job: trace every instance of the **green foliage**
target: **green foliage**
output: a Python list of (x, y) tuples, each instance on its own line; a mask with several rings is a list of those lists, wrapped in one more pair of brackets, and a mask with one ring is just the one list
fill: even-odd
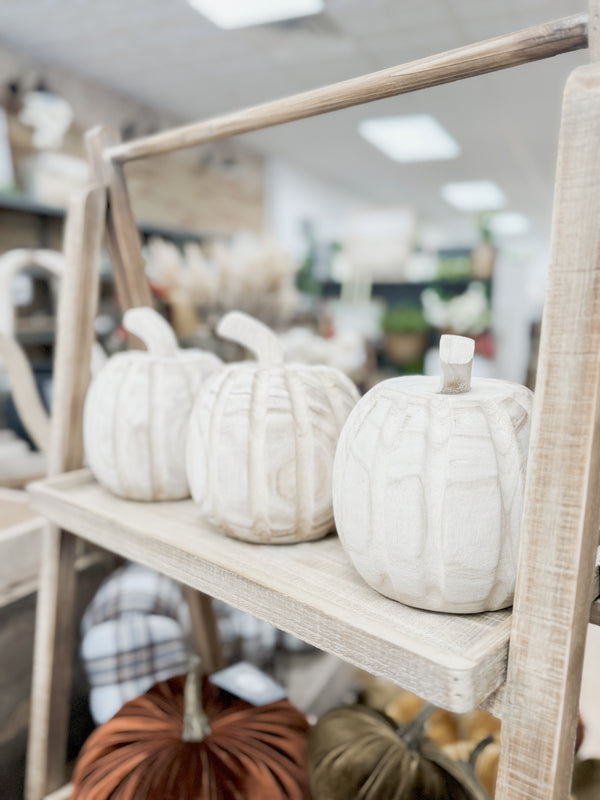
[(420, 333), (428, 331), (430, 327), (426, 321), (420, 308), (413, 305), (396, 305), (388, 308), (382, 316), (381, 321), (382, 330), (386, 333)]
[(470, 258), (466, 256), (438, 256), (438, 277), (447, 280), (463, 280), (471, 276), (472, 268)]

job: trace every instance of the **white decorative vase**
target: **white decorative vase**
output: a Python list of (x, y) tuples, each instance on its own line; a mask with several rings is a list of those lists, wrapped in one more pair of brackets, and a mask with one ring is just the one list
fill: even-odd
[(173, 331), (165, 320), (151, 308), (137, 308), (126, 311), (123, 320), (125, 328), (144, 342), (148, 351), (128, 351), (114, 355), (94, 379), (88, 391), (84, 411), (84, 440), (86, 459), (97, 481), (115, 494), (129, 499), (149, 501), (181, 499), (189, 495), (185, 466), (185, 450), (189, 418), (196, 395), (207, 377), (222, 367), (222, 362), (214, 355), (194, 350), (179, 350)]
[(443, 377), (441, 387), (439, 378), (414, 376), (385, 380), (367, 393), (351, 413), (340, 438), (334, 464), (333, 499), (336, 525), (344, 548), (355, 567), (368, 584), (386, 596), (418, 608), (457, 613), (469, 613), (503, 608), (512, 604), (517, 562), (533, 394), (529, 389), (506, 381), (470, 378), (474, 344), (470, 338), (443, 335), (440, 346)]
[(193, 498), (200, 504), (202, 513), (229, 535), (252, 542), (285, 543), (317, 539), (332, 531), (331, 473), (336, 444), (344, 422), (359, 396), (356, 387), (343, 373), (332, 367), (296, 365), (285, 365), (278, 339), (268, 327), (242, 312), (232, 312), (224, 316), (218, 327), (219, 334), (243, 345), (256, 354), (258, 361), (232, 364), (207, 384), (194, 408), (191, 420), (187, 455), (188, 477)]

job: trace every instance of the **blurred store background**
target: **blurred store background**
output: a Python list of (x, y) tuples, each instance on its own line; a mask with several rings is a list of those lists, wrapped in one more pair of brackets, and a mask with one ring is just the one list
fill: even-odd
[[(547, 266), (561, 93), (568, 72), (589, 58), (584, 50), (503, 72), (382, 101), (127, 166), (127, 177), (153, 294), (184, 346), (201, 345), (227, 358), (236, 357), (213, 333), (223, 311), (241, 307), (277, 329), (289, 360), (336, 364), (365, 391), (383, 378), (410, 373), (438, 374), (436, 349), (441, 333), (472, 335), (476, 342), (475, 375), (508, 379), (535, 387), (537, 349)], [(88, 178), (83, 133), (94, 124), (111, 124), (125, 140), (374, 71), (584, 10), (581, 0), (319, 0), (300, 14), (270, 13), (286, 3), (239, 2), (244, 17), (236, 18), (236, 3), (204, 0), (103, 0), (0, 0), (0, 256), (18, 248), (61, 249), (68, 200)], [(24, 589), (5, 580), (0, 618), (0, 766), (20, 781), (26, 729), (36, 564)], [(58, 282), (34, 258), (11, 282), (10, 295), (0, 298), (0, 330), (14, 335), (31, 363), (43, 403), (50, 409)], [(7, 370), (0, 368), (0, 488), (11, 492), (45, 471), (45, 461), (16, 412)], [(232, 650), (283, 673), (295, 643), (222, 611)], [(109, 259), (105, 251), (96, 337), (108, 354), (126, 347)], [(107, 567), (95, 565), (85, 580), (80, 601), (82, 612)], [(600, 756), (600, 722), (589, 716), (588, 753)]]

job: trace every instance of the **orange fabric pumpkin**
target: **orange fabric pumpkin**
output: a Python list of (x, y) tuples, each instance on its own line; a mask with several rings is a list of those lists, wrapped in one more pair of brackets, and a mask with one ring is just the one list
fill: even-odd
[(202, 708), (199, 701), (200, 676), (190, 673), (185, 691), (186, 677), (180, 676), (157, 684), (142, 696), (126, 703), (120, 711), (91, 735), (82, 749), (74, 772), (72, 800), (247, 800), (253, 798), (264, 800), (306, 800), (310, 798), (305, 762), (307, 722), (301, 712), (284, 699), (258, 708), (238, 699), (225, 700), (223, 694), (205, 679), (202, 680)]

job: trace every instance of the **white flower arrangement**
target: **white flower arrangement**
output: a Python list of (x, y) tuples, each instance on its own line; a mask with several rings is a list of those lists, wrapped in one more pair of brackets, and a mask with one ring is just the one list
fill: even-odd
[(431, 326), (443, 330), (450, 330), (458, 334), (478, 335), (490, 326), (491, 312), (484, 284), (477, 282), (471, 282), (464, 293), (446, 300), (442, 299), (434, 288), (428, 288), (422, 292), (421, 297), (424, 317)]

